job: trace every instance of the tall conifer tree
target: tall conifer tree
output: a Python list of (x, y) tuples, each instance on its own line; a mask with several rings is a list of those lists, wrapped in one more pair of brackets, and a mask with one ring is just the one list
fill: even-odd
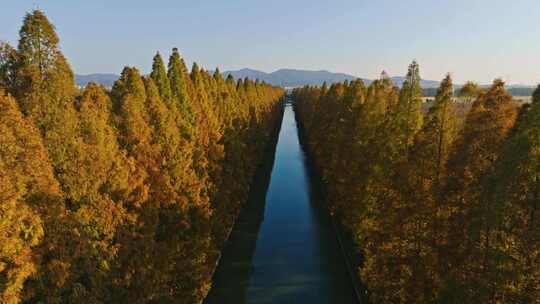
[(159, 52), (154, 56), (153, 62), (152, 69), (150, 76), (153, 80), (159, 91), (161, 98), (166, 105), (171, 109), (172, 96), (171, 85), (167, 73), (163, 60)]
[(422, 99), (421, 101), (422, 93), (422, 89), (420, 85), (421, 77), (420, 79), (419, 64), (414, 60), (409, 66), (408, 72), (400, 93), (399, 103), (397, 109), (397, 119), (398, 127), (404, 129), (405, 140), (404, 145), (411, 144), (415, 134), (421, 128), (423, 119), (421, 109)]
[[(489, 301), (493, 291), (497, 287), (496, 270), (493, 266), (495, 251), (494, 246), (495, 228), (499, 223), (499, 219), (492, 201), (483, 199), (482, 192), (486, 180), (493, 172), (494, 165), (517, 116), (517, 109), (512, 101), (512, 97), (507, 93), (501, 80), (495, 80), (490, 89), (476, 99), (466, 119), (464, 128), (456, 141), (448, 162), (448, 181), (447, 196), (448, 224), (446, 234), (448, 244), (445, 248), (445, 256), (440, 257), (448, 262), (449, 268), (444, 270), (446, 277), (446, 285), (449, 289), (444, 296), (467, 301), (479, 300), (484, 301)], [(466, 286), (475, 286), (474, 290)]]
[(496, 216), (500, 218), (501, 225), (497, 227), (499, 237), (494, 240), (496, 246), (499, 252), (499, 258), (494, 266), (498, 271), (497, 279), (502, 281), (498, 289), (494, 290), (491, 299), (495, 301), (503, 301), (527, 303), (531, 303), (540, 298), (540, 153), (540, 85), (533, 94), (532, 104), (523, 108), (513, 133), (502, 151), (495, 174), (486, 188), (485, 199), (494, 201), (496, 211)]
[(173, 97), (178, 106), (180, 118), (187, 123), (187, 126), (182, 126), (187, 130), (182, 130), (188, 134), (194, 131), (189, 128), (193, 128), (194, 120), (194, 115), (189, 92), (189, 83), (190, 81), (185, 64), (177, 48), (174, 48), (169, 59), (168, 68), (168, 77), (170, 81), (170, 84)]
[[(17, 51), (3, 43), (0, 50), (0, 242), (0, 303), (56, 303), (199, 302), (208, 290), (212, 271), (223, 243), (223, 232), (229, 229), (248, 192), (252, 176), (280, 113), (279, 98), (284, 91), (259, 82), (245, 79), (237, 88), (231, 78), (226, 81), (197, 67), (189, 74), (177, 50), (173, 51), (167, 74), (159, 54), (154, 58), (153, 74), (144, 80), (136, 68), (125, 68), (111, 91), (92, 83), (80, 90), (75, 86), (73, 74), (59, 47), (59, 40), (52, 25), (41, 11), (32, 11), (25, 16)], [(17, 98), (9, 97), (4, 90)]]
[[(39, 261), (45, 256), (49, 256), (53, 263), (65, 263), (58, 254), (59, 239), (65, 237), (59, 228), (64, 211), (61, 191), (58, 183), (54, 177), (52, 166), (37, 129), (29, 119), (23, 117), (14, 99), (0, 90), (0, 244), (0, 303), (19, 303), (28, 298), (23, 286), (33, 289), (34, 284), (26, 285), (29, 278), (39, 276), (38, 272), (44, 272)], [(62, 275), (57, 273), (47, 279), (59, 279)]]

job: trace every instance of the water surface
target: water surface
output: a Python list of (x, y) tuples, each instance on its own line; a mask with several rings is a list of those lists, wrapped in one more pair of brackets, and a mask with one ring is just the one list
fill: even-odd
[(293, 110), (291, 105), (286, 105), (276, 150), (270, 180), (268, 186), (268, 172), (259, 172), (249, 201), (241, 214), (225, 249), (213, 281), (213, 286), (205, 302), (206, 304), (243, 303), (341, 303), (356, 303), (353, 288), (329, 218), (321, 203), (318, 193), (310, 182), (303, 151), (299, 143), (298, 132)]

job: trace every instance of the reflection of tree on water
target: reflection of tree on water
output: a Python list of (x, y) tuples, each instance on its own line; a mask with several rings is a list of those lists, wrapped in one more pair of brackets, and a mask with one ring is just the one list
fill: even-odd
[(266, 150), (264, 159), (254, 176), (248, 200), (243, 207), (222, 253), (222, 257), (213, 278), (213, 286), (204, 302), (208, 304), (215, 303), (223, 304), (232, 303), (239, 304), (245, 302), (245, 291), (249, 285), (250, 275), (252, 271), (252, 261), (256, 245), (257, 237), (264, 215), (266, 194), (269, 186), (281, 124), (281, 121), (277, 126), (271, 141)]
[[(222, 261), (214, 278), (213, 289), (206, 300), (206, 304), (223, 303), (303, 303), (357, 303), (356, 299), (330, 219), (322, 203), (318, 187), (309, 177), (309, 172), (299, 140), (297, 125), (290, 100), (285, 99), (285, 111), (281, 129), (272, 159), (265, 164), (264, 175), (255, 187), (248, 206), (243, 210), (224, 253)], [(268, 185), (271, 170), (271, 183)]]
[[(336, 247), (340, 247), (342, 255), (335, 258), (344, 258), (347, 269), (351, 278), (351, 283), (357, 298), (360, 303), (368, 303), (369, 297), (367, 288), (361, 281), (356, 272), (361, 266), (364, 261), (364, 257), (358, 251), (355, 247), (352, 234), (345, 229), (334, 219), (330, 215), (327, 203), (325, 200), (325, 190), (320, 175), (316, 166), (307, 149), (306, 135), (295, 108), (295, 116), (298, 127), (297, 133), (304, 157), (305, 170), (309, 185), (309, 196), (313, 211), (317, 217), (318, 221), (329, 227), (333, 227), (327, 231), (331, 234), (330, 238), (333, 239), (335, 233), (336, 241), (332, 246)], [(321, 248), (323, 251), (325, 248)]]

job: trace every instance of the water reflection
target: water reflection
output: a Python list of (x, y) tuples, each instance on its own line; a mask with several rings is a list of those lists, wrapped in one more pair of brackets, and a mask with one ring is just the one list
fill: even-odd
[[(268, 173), (262, 175), (253, 192), (248, 205), (242, 213), (225, 250), (224, 254), (214, 278), (213, 287), (205, 302), (206, 304), (221, 303), (355, 303), (354, 293), (329, 218), (322, 207), (316, 191), (311, 191), (303, 152), (299, 143), (296, 123), (291, 105), (286, 105), (284, 116), (275, 155), (270, 183), (268, 187)], [(268, 165), (272, 166), (271, 158)]]
[(240, 213), (234, 227), (222, 253), (222, 257), (213, 278), (213, 285), (211, 290), (204, 301), (205, 304), (220, 303), (247, 303), (245, 297), (246, 293), (245, 291), (249, 284), (249, 280), (252, 270), (252, 261), (257, 239), (259, 229), (264, 217), (265, 201), (275, 157), (275, 148), (277, 144), (277, 137), (269, 146), (265, 154), (264, 159), (254, 176), (254, 178), (247, 201)]

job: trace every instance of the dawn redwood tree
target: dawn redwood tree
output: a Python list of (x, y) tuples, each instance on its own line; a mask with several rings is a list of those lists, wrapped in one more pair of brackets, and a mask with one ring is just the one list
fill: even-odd
[(532, 105), (523, 107), (515, 127), (498, 160), (494, 176), (490, 181), (485, 192), (486, 200), (493, 200), (498, 208), (496, 215), (501, 222), (498, 233), (498, 237), (494, 240), (499, 251), (498, 269), (502, 287), (493, 291), (492, 299), (496, 301), (531, 303), (540, 298), (540, 172), (540, 86), (534, 91)]
[(284, 90), (248, 78), (236, 84), (232, 78), (223, 80), (219, 73), (212, 75), (196, 66), (190, 75), (177, 49), (173, 51), (167, 73), (159, 55), (155, 56), (152, 74), (144, 79), (136, 68), (127, 67), (111, 90), (91, 83), (82, 88), (76, 87), (71, 69), (62, 54), (54, 28), (41, 11), (32, 11), (25, 16), (17, 50), (4, 43), (0, 46), (0, 237), (3, 245), (0, 249), (0, 301), (8, 303), (104, 303), (117, 302), (198, 303), (208, 290), (213, 268), (223, 245), (224, 232), (231, 228), (238, 211), (247, 197), (252, 177), (281, 114), (280, 98)]
[(452, 79), (448, 74), (437, 91), (434, 102), (425, 119), (425, 123), (420, 131), (416, 135), (414, 142), (409, 152), (407, 167), (405, 173), (405, 178), (410, 185), (410, 191), (408, 197), (414, 209), (414, 222), (410, 237), (415, 245), (417, 259), (412, 263), (411, 268), (417, 270), (410, 291), (416, 290), (418, 299), (427, 302), (432, 302), (436, 300), (439, 288), (441, 266), (441, 249), (440, 244), (444, 243), (441, 239), (441, 227), (446, 221), (442, 211), (444, 196), (443, 189), (446, 179), (446, 163), (449, 157), (450, 149), (456, 134), (456, 126), (454, 108)]
[(421, 112), (422, 100), (422, 89), (420, 85), (421, 77), (420, 79), (419, 64), (414, 60), (410, 65), (404, 82), (403, 83), (400, 93), (399, 101), (396, 110), (396, 119), (397, 127), (404, 130), (404, 136), (402, 144), (406, 147), (411, 144), (417, 131), (419, 131), (422, 126), (423, 117)]
[[(45, 229), (46, 237), (55, 241), (47, 242), (49, 258), (42, 260), (41, 270), (28, 285), (33, 297), (50, 301), (59, 301), (63, 294), (70, 293), (78, 279), (76, 274), (71, 278), (70, 268), (80, 256), (76, 243), (87, 244), (85, 237), (77, 237), (72, 233), (80, 223), (72, 212), (74, 206), (79, 206), (78, 197), (71, 191), (70, 182), (75, 180), (72, 174), (79, 158), (82, 144), (78, 133), (79, 119), (74, 103), (77, 92), (72, 71), (59, 48), (59, 40), (52, 25), (41, 11), (35, 10), (25, 16), (20, 32), (20, 38), (16, 56), (12, 56), (16, 61), (11, 66), (14, 70), (10, 72), (17, 79), (9, 90), (15, 96), (21, 110), (38, 128), (54, 169), (54, 173), (62, 188), (67, 209), (59, 214), (44, 218), (48, 226), (59, 230)], [(55, 234), (62, 235), (61, 241), (54, 239)], [(79, 268), (84, 272), (84, 267)]]
[(480, 89), (477, 84), (471, 81), (467, 81), (459, 91), (458, 93), (458, 97), (459, 97), (468, 103), (472, 102), (478, 95), (480, 93)]
[(0, 88), (13, 95), (15, 91), (13, 91), (16, 86), (17, 77), (16, 76), (16, 66), (19, 61), (18, 56), (17, 50), (7, 43), (0, 41)]
[(192, 104), (190, 100), (191, 83), (185, 63), (177, 48), (174, 48), (168, 62), (168, 69), (167, 73), (170, 83), (173, 101), (178, 110), (179, 119), (178, 122), (180, 128), (186, 137), (197, 136), (193, 133), (197, 131), (195, 129), (194, 131), (195, 117)]
[(429, 110), (425, 120), (425, 124), (415, 139), (415, 145), (419, 148), (411, 151), (411, 158), (429, 162), (423, 164), (429, 166), (426, 168), (427, 178), (432, 181), (438, 192), (443, 183), (446, 175), (445, 165), (450, 152), (450, 148), (455, 136), (456, 128), (454, 120), (455, 115), (454, 111), (453, 88), (451, 76), (447, 75), (443, 80), (437, 92), (433, 105)]
[(308, 86), (292, 90), (299, 124), (305, 136), (308, 152), (321, 176), (330, 212), (351, 235), (363, 258), (358, 260), (359, 276), (369, 290), (370, 300), (375, 303), (399, 302), (462, 303), (534, 302), (539, 289), (537, 248), (538, 240), (537, 218), (538, 198), (536, 139), (537, 103), (523, 107), (516, 123), (518, 108), (500, 80), (496, 80), (490, 89), (477, 91), (472, 107), (453, 97), (451, 77), (443, 79), (432, 107), (423, 116), (420, 101), (417, 86), (410, 84), (420, 80), (414, 63), (408, 74), (408, 81), (400, 91), (385, 77), (372, 82), (363, 97), (355, 93), (353, 81), (320, 88)]
[(77, 143), (70, 148), (71, 157), (66, 161), (66, 172), (59, 178), (69, 203), (68, 205), (75, 230), (78, 235), (73, 236), (70, 255), (77, 267), (72, 273), (72, 279), (62, 287), (63, 301), (81, 302), (86, 301), (95, 302), (112, 300), (106, 291), (110, 284), (111, 271), (115, 263), (124, 227), (133, 215), (128, 211), (137, 203), (138, 193), (143, 191), (142, 179), (136, 171), (135, 161), (121, 150), (115, 129), (112, 125), (112, 104), (108, 94), (103, 88), (91, 83), (84, 90), (75, 102), (79, 118)]
[(153, 80), (159, 91), (160, 96), (162, 100), (170, 109), (174, 108), (172, 104), (173, 99), (172, 98), (172, 93), (170, 81), (162, 58), (159, 52), (157, 52), (153, 59), (152, 70), (150, 77)]
[[(42, 141), (39, 131), (30, 119), (24, 117), (20, 111), (14, 99), (3, 91), (0, 91), (0, 244), (0, 303), (20, 303), (28, 298), (27, 290), (35, 287), (26, 285), (28, 280), (42, 271), (46, 263), (41, 263), (44, 256), (48, 255), (51, 262), (48, 266), (65, 262), (57, 245), (61, 246), (60, 238), (64, 237), (61, 227), (64, 211), (63, 201), (60, 186), (53, 173), (53, 168)], [(49, 279), (61, 279), (60, 274)]]
[(478, 301), (483, 302), (492, 300), (494, 292), (499, 286), (497, 267), (494, 263), (497, 253), (494, 243), (500, 221), (499, 210), (493, 201), (485, 199), (482, 195), (484, 186), (488, 177), (493, 174), (494, 166), (517, 116), (517, 109), (501, 80), (495, 80), (490, 89), (475, 100), (465, 122), (465, 126), (458, 136), (447, 164), (448, 180), (446, 191), (447, 195), (444, 209), (447, 210), (446, 244), (443, 258), (447, 263), (443, 280), (447, 288), (441, 297), (465, 301)]
[(76, 90), (74, 79), (74, 75), (59, 48), (59, 40), (52, 25), (42, 11), (36, 10), (26, 14), (20, 32), (20, 36), (15, 74), (17, 78), (16, 86), (12, 91), (20, 104), (24, 114), (30, 115), (35, 119), (39, 127), (49, 127), (45, 125), (51, 120), (55, 107), (65, 107), (71, 102)]

